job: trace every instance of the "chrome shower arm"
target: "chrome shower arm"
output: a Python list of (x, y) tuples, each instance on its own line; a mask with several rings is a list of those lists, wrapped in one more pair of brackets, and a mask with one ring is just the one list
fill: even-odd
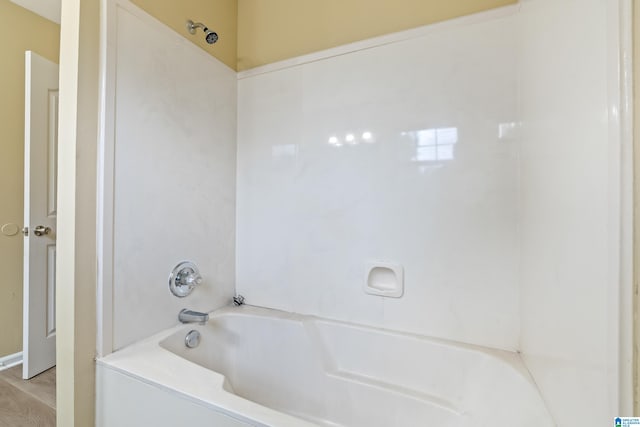
[(208, 28), (202, 23), (196, 22), (198, 23), (193, 22), (192, 20), (188, 20), (186, 23), (187, 30), (188, 30), (190, 34), (196, 34), (196, 29), (201, 28), (204, 32), (208, 31)]

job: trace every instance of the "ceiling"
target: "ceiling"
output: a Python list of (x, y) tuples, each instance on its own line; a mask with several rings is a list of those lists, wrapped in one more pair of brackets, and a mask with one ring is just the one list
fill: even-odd
[(61, 0), (10, 0), (13, 2), (47, 19), (60, 24)]

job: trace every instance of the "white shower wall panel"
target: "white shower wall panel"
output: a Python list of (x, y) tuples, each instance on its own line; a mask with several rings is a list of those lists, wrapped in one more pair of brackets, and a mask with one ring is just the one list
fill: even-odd
[(627, 397), (618, 395), (618, 383), (626, 380), (617, 360), (621, 337), (616, 331), (620, 313), (616, 306), (621, 293), (617, 273), (623, 268), (618, 254), (620, 206), (615, 199), (621, 184), (619, 141), (615, 137), (620, 115), (612, 89), (618, 80), (618, 46), (615, 41), (620, 33), (617, 1), (530, 0), (523, 2), (520, 17), (522, 36), (522, 112), (523, 124), (520, 210), (522, 214), (522, 305), (521, 350), (525, 361), (559, 427), (612, 425), (615, 416), (631, 415), (620, 410)]
[[(236, 73), (169, 29), (140, 12), (132, 13), (118, 6), (117, 10), (115, 154), (114, 269), (114, 344), (115, 350), (175, 324), (180, 309), (211, 310), (228, 303), (234, 291), (235, 251)], [(168, 276), (172, 268), (181, 260), (193, 260), (200, 268), (205, 282), (190, 296), (181, 300), (169, 293)]]
[[(517, 348), (519, 329), (517, 182), (518, 177), (516, 30), (513, 14), (472, 23), (455, 21), (440, 25), (422, 36), (282, 69), (241, 75), (238, 84), (237, 290), (252, 304), (513, 350)], [(365, 264), (373, 260), (393, 261), (404, 266), (404, 295), (398, 299), (364, 294)]]

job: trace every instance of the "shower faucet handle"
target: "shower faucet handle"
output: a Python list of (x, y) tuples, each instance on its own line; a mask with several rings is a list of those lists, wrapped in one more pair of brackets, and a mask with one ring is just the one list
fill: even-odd
[(191, 272), (193, 273), (188, 273), (186, 277), (184, 277), (183, 282), (186, 285), (191, 287), (195, 287), (197, 285), (201, 284), (203, 280), (201, 276), (196, 272)]
[(196, 265), (192, 262), (188, 261), (183, 261), (176, 266), (172, 271), (169, 277), (169, 287), (171, 292), (178, 297), (185, 297), (191, 293), (196, 286), (201, 284), (203, 280)]

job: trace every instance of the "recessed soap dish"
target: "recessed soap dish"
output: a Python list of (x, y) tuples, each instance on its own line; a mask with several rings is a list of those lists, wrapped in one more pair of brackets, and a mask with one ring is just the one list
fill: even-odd
[(390, 297), (398, 298), (403, 295), (404, 287), (403, 267), (399, 264), (385, 261), (373, 261), (366, 264), (365, 272), (364, 291), (369, 294)]

